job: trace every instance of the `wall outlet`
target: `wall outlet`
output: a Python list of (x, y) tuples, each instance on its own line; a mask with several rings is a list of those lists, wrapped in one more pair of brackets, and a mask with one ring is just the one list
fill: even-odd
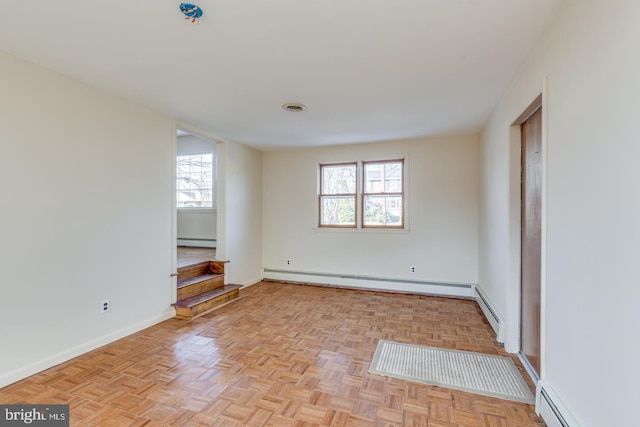
[(416, 268), (415, 266), (411, 266), (410, 269), (411, 273), (415, 273), (416, 272)]
[(108, 300), (103, 300), (102, 302), (101, 300), (100, 310), (101, 308), (101, 313), (105, 313), (109, 311), (110, 309), (110, 301)]

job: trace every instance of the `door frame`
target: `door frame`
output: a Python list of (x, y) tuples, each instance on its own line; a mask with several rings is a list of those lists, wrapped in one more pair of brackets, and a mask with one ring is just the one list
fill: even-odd
[[(225, 213), (226, 199), (225, 185), (226, 181), (225, 177), (226, 165), (226, 149), (227, 141), (223, 138), (202, 130), (179, 120), (174, 119), (172, 125), (173, 132), (171, 172), (172, 180), (172, 195), (171, 218), (172, 227), (171, 232), (171, 271), (177, 274), (177, 172), (176, 168), (177, 156), (177, 130), (179, 129), (204, 139), (212, 140), (217, 144), (216, 157), (216, 198), (217, 222), (216, 226), (217, 230), (216, 255), (217, 259), (226, 259), (226, 217)], [(174, 304), (177, 299), (177, 276), (172, 276), (171, 300)]]
[(547, 140), (548, 114), (547, 77), (542, 83), (542, 91), (524, 110), (511, 125), (509, 139), (509, 183), (508, 187), (509, 199), (509, 237), (508, 282), (505, 298), (507, 304), (506, 317), (508, 322), (505, 340), (505, 349), (511, 353), (520, 354), (521, 307), (521, 169), (521, 124), (533, 114), (538, 108), (542, 107), (542, 165), (541, 208), (541, 246), (540, 343), (540, 372), (536, 374), (523, 359), (523, 364), (534, 381), (545, 378), (546, 372), (546, 281), (547, 225), (547, 158), (548, 148)]
[[(521, 256), (521, 274), (520, 278), (521, 290), (520, 308), (521, 312), (520, 325), (520, 358), (529, 371), (537, 378), (540, 371), (541, 315), (540, 305), (541, 295), (541, 270), (540, 265), (542, 256), (541, 245), (541, 230), (542, 162), (541, 141), (542, 113), (541, 96), (530, 107), (535, 111), (520, 124), (521, 134)], [(531, 201), (538, 199), (536, 205), (530, 205)], [(535, 178), (537, 174), (536, 170), (540, 172), (539, 181)], [(537, 229), (538, 233), (529, 234)], [(531, 152), (532, 148), (536, 149), (535, 153)]]

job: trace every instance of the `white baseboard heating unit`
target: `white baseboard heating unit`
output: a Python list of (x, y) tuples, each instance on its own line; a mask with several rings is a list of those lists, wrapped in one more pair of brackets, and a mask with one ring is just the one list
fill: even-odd
[(554, 391), (542, 380), (537, 383), (536, 404), (536, 411), (548, 427), (581, 427), (569, 412), (567, 408)]
[(505, 339), (505, 323), (501, 316), (498, 313), (491, 302), (480, 287), (481, 286), (475, 286), (475, 293), (474, 297), (492, 328), (496, 334), (496, 340), (500, 343), (504, 343)]
[(211, 238), (199, 238), (181, 237), (177, 237), (177, 245), (180, 246), (194, 247), (217, 248), (217, 239)]
[(345, 274), (338, 274), (298, 271), (272, 269), (266, 268), (262, 271), (264, 280), (279, 281), (294, 283), (338, 286), (364, 289), (403, 292), (430, 295), (470, 298), (474, 297), (474, 284), (437, 282), (387, 278), (371, 276)]

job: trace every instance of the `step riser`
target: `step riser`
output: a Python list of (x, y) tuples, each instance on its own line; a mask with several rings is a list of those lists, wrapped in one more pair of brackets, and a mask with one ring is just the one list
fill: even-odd
[(178, 280), (183, 280), (203, 275), (210, 274), (224, 274), (224, 269), (225, 261), (211, 261), (203, 262), (189, 266), (183, 267), (178, 269)]
[(182, 300), (205, 292), (219, 288), (224, 286), (224, 276), (217, 276), (206, 280), (186, 286), (177, 289), (177, 300)]
[(189, 319), (220, 306), (239, 297), (239, 292), (237, 289), (215, 298), (203, 302), (193, 307), (176, 307), (176, 316), (183, 319)]
[(209, 262), (205, 262), (181, 268), (178, 269), (178, 280), (182, 280), (195, 277), (202, 275), (207, 274), (209, 267)]

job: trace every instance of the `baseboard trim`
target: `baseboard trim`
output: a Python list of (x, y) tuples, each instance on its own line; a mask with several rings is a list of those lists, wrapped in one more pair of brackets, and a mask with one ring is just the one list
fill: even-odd
[(216, 248), (217, 246), (217, 239), (199, 238), (195, 238), (177, 237), (177, 246), (193, 247)]
[(161, 314), (114, 332), (95, 339), (81, 345), (74, 347), (21, 368), (19, 368), (5, 374), (0, 375), (0, 388), (21, 380), (72, 359), (86, 353), (159, 323), (172, 318), (175, 316), (175, 309), (170, 307)]
[(398, 279), (358, 275), (322, 273), (301, 271), (283, 270), (264, 268), (263, 273), (264, 280), (289, 282), (293, 283), (329, 285), (340, 287), (357, 288), (361, 289), (403, 292), (428, 295), (470, 298), (474, 298), (474, 284), (439, 282)]
[(543, 420), (548, 427), (580, 427), (560, 398), (550, 386), (546, 382), (542, 380), (538, 382), (536, 392), (536, 412)]
[(475, 286), (475, 294), (474, 296), (483, 313), (496, 334), (496, 340), (503, 345), (505, 341), (505, 322), (498, 312), (493, 304), (479, 285)]
[(260, 278), (257, 278), (241, 283), (242, 288), (240, 289), (244, 289), (246, 288), (254, 285), (261, 282), (263, 280)]

